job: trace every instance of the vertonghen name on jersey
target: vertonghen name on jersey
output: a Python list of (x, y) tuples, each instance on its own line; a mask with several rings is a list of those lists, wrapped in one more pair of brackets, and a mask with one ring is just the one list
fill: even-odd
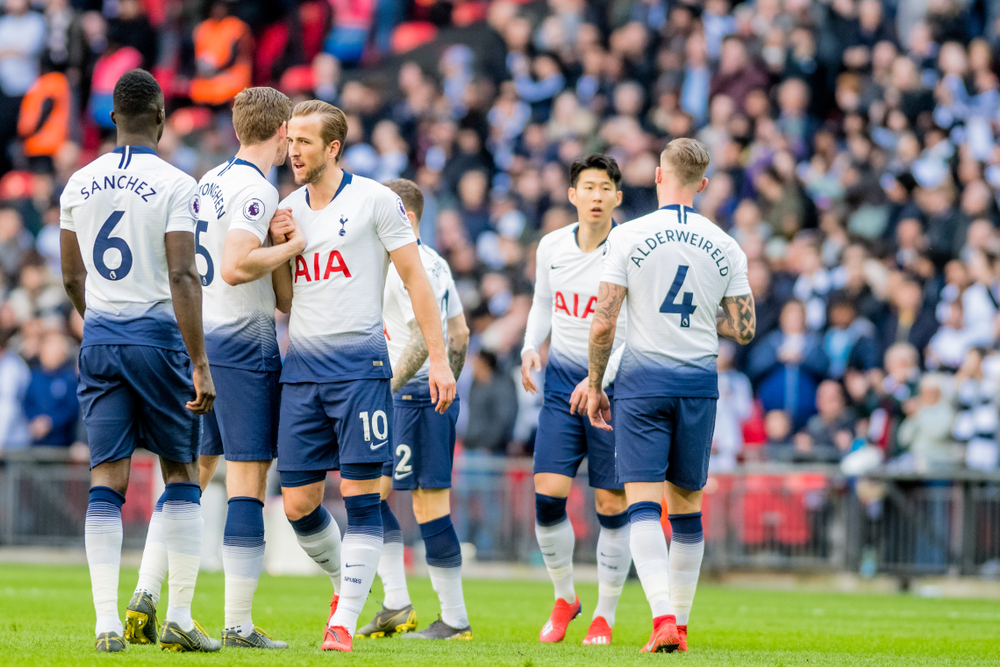
[(726, 276), (730, 271), (724, 252), (705, 237), (694, 232), (667, 229), (643, 240), (645, 245), (637, 246), (635, 252), (642, 256), (631, 255), (630, 259), (637, 267), (641, 267), (641, 262), (649, 257), (652, 252), (667, 243), (685, 243), (704, 250), (719, 268), (719, 276)]

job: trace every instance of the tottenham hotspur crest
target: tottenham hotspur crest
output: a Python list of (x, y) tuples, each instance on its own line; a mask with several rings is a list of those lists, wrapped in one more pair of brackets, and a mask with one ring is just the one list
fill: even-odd
[(346, 236), (346, 230), (344, 227), (348, 220), (347, 216), (342, 214), (340, 217), (339, 221), (342, 227), (338, 234), (341, 236)]

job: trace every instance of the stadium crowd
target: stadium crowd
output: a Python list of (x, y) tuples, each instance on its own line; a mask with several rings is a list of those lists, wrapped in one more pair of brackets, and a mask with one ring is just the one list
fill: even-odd
[[(110, 95), (119, 75), (139, 65), (153, 71), (167, 95), (168, 122), (159, 155), (197, 178), (232, 155), (238, 145), (225, 102), (247, 85), (273, 85), (297, 101), (317, 97), (342, 107), (350, 119), (344, 168), (376, 179), (413, 178), (427, 196), (421, 236), (450, 262), (473, 330), (470, 361), (460, 384), (464, 449), (502, 455), (529, 454), (541, 400), (522, 391), (517, 376), (534, 275), (534, 249), (540, 236), (575, 221), (566, 197), (569, 162), (588, 151), (607, 152), (622, 165), (624, 201), (615, 219), (624, 222), (655, 209), (654, 173), (660, 149), (673, 137), (695, 136), (711, 148), (710, 183), (696, 207), (737, 239), (749, 258), (749, 277), (757, 305), (757, 338), (747, 349), (722, 344), (713, 470), (730, 470), (738, 461), (837, 462), (854, 455), (902, 470), (997, 469), (1000, 456), (1000, 147), (1000, 3), (977, 0), (704, 0), (477, 2), (304, 0), (219, 2), (156, 0), (4, 0), (0, 31), (0, 449), (71, 445), (82, 438), (75, 395), (75, 349), (83, 325), (66, 298), (59, 277), (59, 192), (73, 170), (113, 147)], [(295, 188), (289, 172), (279, 167), (274, 176), (283, 197)]]

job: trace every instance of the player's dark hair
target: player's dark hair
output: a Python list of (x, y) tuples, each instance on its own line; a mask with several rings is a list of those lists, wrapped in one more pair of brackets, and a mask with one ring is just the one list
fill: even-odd
[(413, 181), (406, 179), (395, 179), (382, 183), (400, 197), (405, 209), (414, 213), (418, 222), (421, 220), (424, 206), (424, 197), (418, 185)]
[(148, 71), (141, 69), (133, 69), (122, 75), (115, 86), (113, 94), (113, 105), (116, 116), (131, 118), (141, 117), (146, 115), (155, 116), (160, 109), (160, 99), (162, 95), (162, 91), (156, 80)]
[(608, 155), (596, 153), (592, 153), (584, 157), (575, 159), (570, 168), (570, 185), (575, 188), (579, 179), (580, 175), (583, 171), (593, 169), (605, 171), (614, 184), (617, 191), (621, 189), (622, 177), (620, 169), (615, 159)]

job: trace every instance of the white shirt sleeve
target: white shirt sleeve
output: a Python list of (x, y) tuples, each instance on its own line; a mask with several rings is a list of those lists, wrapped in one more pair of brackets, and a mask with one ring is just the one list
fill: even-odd
[(612, 229), (604, 245), (603, 268), (601, 282), (606, 282), (627, 287), (627, 259), (623, 250), (626, 245), (623, 241), (621, 227), (617, 227)]
[(455, 283), (453, 277), (449, 277), (448, 294), (448, 301), (447, 306), (446, 319), (451, 319), (458, 316), (464, 312), (464, 308), (462, 303)]
[(539, 243), (536, 253), (536, 281), (532, 304), (528, 317), (524, 343), (521, 354), (531, 350), (537, 350), (550, 333), (553, 307), (553, 297), (549, 281), (548, 245), (544, 239)]
[(276, 211), (278, 202), (278, 194), (276, 190), (270, 187), (266, 188), (254, 186), (244, 188), (231, 203), (233, 210), (229, 231), (240, 229), (254, 234), (262, 244), (267, 237), (270, 221)]
[(70, 189), (76, 186), (71, 177), (60, 197), (60, 227), (72, 232), (76, 232), (75, 223), (73, 217), (73, 209), (74, 205), (72, 192), (76, 192)]
[(197, 206), (196, 202), (198, 198), (197, 183), (193, 178), (187, 177), (186, 179), (177, 181), (173, 190), (169, 208), (165, 232), (180, 232), (195, 233), (197, 218), (195, 211)]
[(731, 245), (732, 250), (730, 255), (732, 259), (730, 280), (724, 296), (729, 297), (734, 297), (746, 295), (751, 293), (747, 275), (748, 265), (748, 261), (746, 256), (742, 249), (737, 246), (734, 241)]
[(400, 198), (387, 188), (383, 188), (384, 191), (378, 192), (373, 203), (373, 216), (378, 236), (386, 251), (390, 252), (408, 244), (416, 242), (416, 237), (405, 212), (405, 208)]

